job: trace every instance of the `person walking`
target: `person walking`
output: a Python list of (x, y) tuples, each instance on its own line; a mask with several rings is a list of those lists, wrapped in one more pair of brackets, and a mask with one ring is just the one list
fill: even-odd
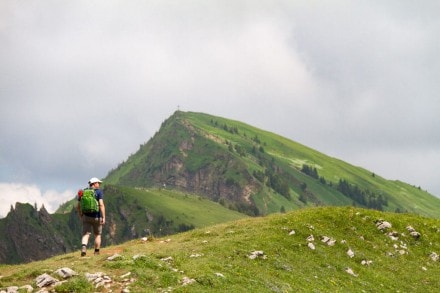
[(80, 190), (78, 194), (78, 199), (77, 210), (83, 224), (81, 244), (81, 256), (86, 256), (88, 242), (93, 229), (94, 237), (94, 254), (99, 255), (101, 244), (101, 238), (103, 226), (105, 223), (105, 207), (103, 197), (104, 196), (103, 191), (99, 188), (102, 181), (95, 177), (93, 177), (88, 181), (89, 187), (88, 189), (92, 189), (98, 206), (94, 211), (88, 211), (82, 210), (81, 200), (83, 195), (86, 191)]

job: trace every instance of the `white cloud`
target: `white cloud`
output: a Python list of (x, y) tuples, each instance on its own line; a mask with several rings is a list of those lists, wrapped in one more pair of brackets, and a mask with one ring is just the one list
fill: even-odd
[[(440, 150), (436, 149), (426, 149), (422, 152), (417, 149), (413, 149), (397, 150), (393, 148), (386, 149), (382, 148), (365, 148), (363, 152), (348, 155), (352, 164), (361, 166), (384, 177), (389, 179), (402, 181), (427, 191), (439, 197), (440, 184), (437, 179), (438, 177), (438, 166), (436, 162), (440, 162)], [(370, 161), (372, 157), (376, 158), (374, 162)]]
[(14, 209), (17, 202), (24, 203), (29, 203), (32, 205), (36, 205), (39, 210), (43, 205), (49, 213), (53, 213), (63, 203), (74, 198), (75, 194), (72, 190), (68, 190), (61, 192), (54, 190), (49, 190), (42, 192), (36, 185), (27, 185), (19, 183), (0, 183), (0, 217), (4, 218), (13, 206)]

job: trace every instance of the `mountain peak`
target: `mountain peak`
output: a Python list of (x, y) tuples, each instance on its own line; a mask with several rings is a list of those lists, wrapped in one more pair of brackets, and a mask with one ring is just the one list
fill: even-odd
[(107, 175), (106, 181), (118, 185), (145, 187), (156, 187), (165, 186), (187, 192), (194, 193), (220, 203), (229, 208), (251, 215), (263, 215), (274, 212), (285, 211), (311, 206), (332, 205), (353, 205), (387, 211), (412, 212), (435, 217), (440, 206), (440, 200), (426, 192), (399, 181), (389, 181), (372, 172), (331, 157), (286, 138), (241, 122), (203, 113), (177, 111), (162, 123), (160, 130), (134, 154)]

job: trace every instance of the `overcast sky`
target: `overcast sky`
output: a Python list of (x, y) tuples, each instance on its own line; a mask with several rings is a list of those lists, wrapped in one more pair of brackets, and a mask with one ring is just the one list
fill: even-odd
[(177, 110), (202, 112), (241, 121), (278, 134), (355, 165), (363, 167), (390, 180), (401, 180), (440, 196), (440, 58), (440, 1), (324, 1), (248, 1), (232, 0), (210, 1), (109, 1), (43, 1), (1, 0), (0, 8), (0, 217), (4, 217), (16, 201), (43, 204), (51, 212), (75, 195), (77, 189), (85, 186), (90, 177), (103, 177), (153, 136), (164, 120)]

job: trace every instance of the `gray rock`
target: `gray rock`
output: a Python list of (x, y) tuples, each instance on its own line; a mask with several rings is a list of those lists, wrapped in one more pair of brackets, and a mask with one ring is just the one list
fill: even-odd
[(249, 254), (248, 258), (253, 259), (259, 258), (266, 259), (266, 257), (263, 251), (252, 251), (250, 255)]
[(376, 222), (376, 226), (379, 230), (383, 231), (392, 227), (391, 223), (388, 222), (383, 220), (379, 220), (377, 221)]
[(79, 274), (76, 273), (76, 272), (69, 268), (65, 267), (57, 270), (54, 272), (64, 279), (66, 279)]
[(437, 253), (433, 252), (430, 254), (430, 258), (434, 261), (439, 261), (439, 255)]
[(6, 292), (9, 293), (17, 293), (19, 288), (18, 286), (11, 286), (9, 287), (8, 287)]
[(39, 276), (35, 279), (36, 283), (36, 285), (40, 288), (49, 286), (58, 282), (59, 282), (59, 280), (54, 278), (49, 275), (45, 273)]

